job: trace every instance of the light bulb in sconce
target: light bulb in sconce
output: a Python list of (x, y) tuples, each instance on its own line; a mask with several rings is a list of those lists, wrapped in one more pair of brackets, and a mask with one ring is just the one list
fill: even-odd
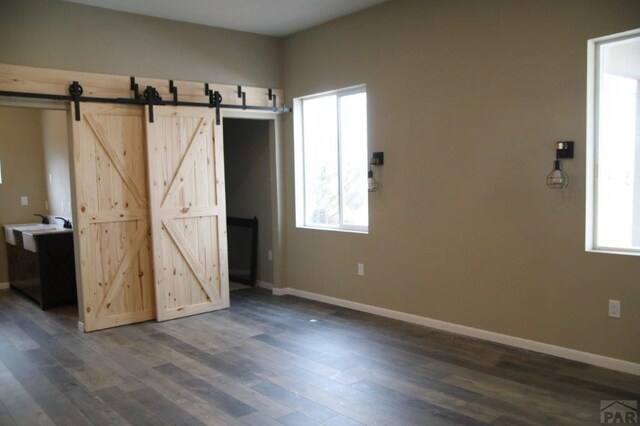
[(368, 173), (368, 191), (371, 192), (376, 192), (378, 186), (376, 181), (373, 175), (373, 172), (370, 166)]
[(552, 171), (548, 174), (547, 179), (547, 187), (554, 189), (562, 189), (568, 187), (568, 178), (564, 171), (562, 170), (561, 165), (559, 160), (554, 160), (554, 167)]

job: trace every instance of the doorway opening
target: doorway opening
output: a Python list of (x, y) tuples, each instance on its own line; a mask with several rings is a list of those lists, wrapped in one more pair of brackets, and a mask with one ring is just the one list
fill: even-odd
[(225, 118), (223, 122), (226, 201), (230, 290), (239, 290), (257, 286), (272, 289), (274, 280), (273, 252), (274, 244), (272, 226), (274, 219), (272, 207), (272, 166), (270, 136), (272, 123), (268, 120), (233, 118)]
[(5, 288), (10, 287), (40, 305), (43, 310), (55, 307), (67, 307), (76, 311), (77, 300), (72, 209), (71, 170), (69, 158), (69, 142), (67, 110), (63, 109), (0, 105), (0, 225), (3, 229), (0, 238), (0, 287)]

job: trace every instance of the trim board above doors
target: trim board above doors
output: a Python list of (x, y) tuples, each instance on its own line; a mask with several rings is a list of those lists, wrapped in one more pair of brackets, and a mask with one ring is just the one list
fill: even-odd
[[(75, 82), (79, 82), (83, 89), (82, 95), (96, 98), (127, 99), (132, 98), (131, 76), (122, 76), (41, 68), (4, 64), (0, 64), (0, 92), (35, 93), (62, 96), (68, 96), (70, 86)], [(222, 97), (222, 103), (226, 105), (258, 107), (273, 107), (274, 100), (284, 101), (284, 95), (282, 89), (265, 88), (203, 82), (185, 81), (133, 76), (141, 94), (148, 85), (155, 88), (161, 98), (168, 100), (173, 99), (176, 92), (179, 96), (181, 101), (203, 103), (209, 103), (209, 91), (217, 91)], [(177, 88), (177, 92), (171, 88)]]

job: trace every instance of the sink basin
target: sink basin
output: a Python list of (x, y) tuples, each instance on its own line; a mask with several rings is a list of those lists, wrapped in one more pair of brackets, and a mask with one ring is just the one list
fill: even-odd
[(54, 228), (35, 228), (37, 229), (30, 228), (22, 231), (23, 241), (23, 245), (26, 250), (35, 253), (37, 252), (36, 240), (35, 236), (46, 234), (59, 233), (69, 233), (74, 231), (71, 229), (66, 229), (58, 227), (55, 227), (55, 225), (48, 225)]
[(23, 245), (26, 250), (33, 252), (37, 252), (37, 247), (32, 233), (25, 232), (24, 231), (22, 235), (23, 237)]
[(35, 223), (32, 223), (28, 224), (20, 224), (8, 225), (4, 225), (5, 237), (5, 239), (7, 243), (12, 245), (16, 245), (15, 236), (13, 230), (19, 227), (27, 227), (38, 226), (41, 224)]

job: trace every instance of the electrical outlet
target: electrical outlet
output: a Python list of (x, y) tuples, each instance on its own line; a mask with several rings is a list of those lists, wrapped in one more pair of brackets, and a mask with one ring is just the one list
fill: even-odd
[(364, 276), (364, 264), (362, 263), (358, 263), (357, 266), (357, 272), (358, 276)]
[(608, 311), (609, 317), (616, 318), (620, 318), (621, 316), (621, 304), (619, 300), (609, 300), (609, 306)]
[(28, 196), (22, 196), (21, 199), (21, 205), (23, 206), (27, 206), (29, 205)]
[(272, 250), (268, 250), (268, 260), (271, 261), (273, 260), (273, 254)]

